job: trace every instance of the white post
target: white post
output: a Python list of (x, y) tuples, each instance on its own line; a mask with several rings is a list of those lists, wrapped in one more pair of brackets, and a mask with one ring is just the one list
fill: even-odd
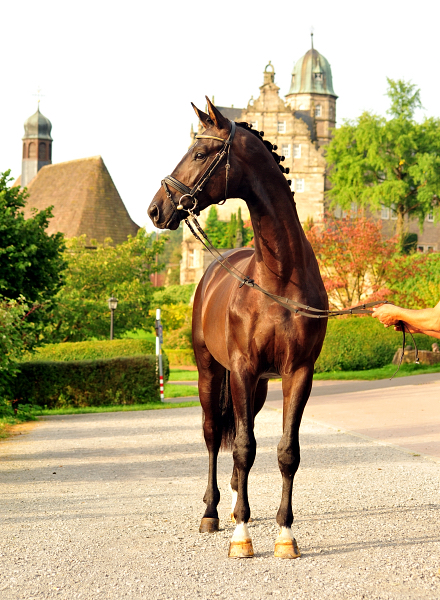
[(161, 309), (156, 309), (156, 356), (158, 357), (159, 373), (160, 397), (161, 401), (164, 402), (164, 391), (163, 370), (162, 353), (163, 333), (161, 321)]

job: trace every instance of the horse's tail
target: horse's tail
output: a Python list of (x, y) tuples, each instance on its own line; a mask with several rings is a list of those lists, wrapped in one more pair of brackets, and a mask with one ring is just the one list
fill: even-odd
[(220, 401), (221, 416), (222, 434), (221, 449), (231, 449), (236, 435), (236, 431), (232, 397), (230, 387), (230, 372), (226, 370), (221, 386), (219, 403)]

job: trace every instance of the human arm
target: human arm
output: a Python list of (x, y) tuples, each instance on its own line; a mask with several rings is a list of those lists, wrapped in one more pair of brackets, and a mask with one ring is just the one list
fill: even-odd
[(413, 333), (424, 333), (435, 337), (440, 338), (440, 302), (433, 308), (424, 309), (418, 310), (406, 309), (390, 304), (384, 304), (378, 307), (373, 308), (373, 318), (377, 318), (386, 327), (393, 325), (398, 325), (398, 321), (403, 321), (407, 327), (405, 328)]

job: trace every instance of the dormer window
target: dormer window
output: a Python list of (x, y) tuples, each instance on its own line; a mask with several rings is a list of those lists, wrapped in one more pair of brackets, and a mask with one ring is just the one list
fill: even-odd
[(323, 74), (318, 72), (314, 74), (315, 80), (316, 81), (322, 81), (322, 76)]
[(321, 105), (317, 105), (315, 108), (315, 116), (317, 117), (321, 117), (322, 115), (322, 109)]

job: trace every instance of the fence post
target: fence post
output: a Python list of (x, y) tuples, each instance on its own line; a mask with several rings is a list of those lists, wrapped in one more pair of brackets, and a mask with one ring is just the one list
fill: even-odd
[(160, 398), (163, 403), (164, 401), (164, 393), (163, 370), (162, 350), (163, 338), (163, 330), (161, 322), (161, 309), (157, 308), (156, 311), (156, 321), (155, 325), (156, 333), (156, 355), (158, 360), (159, 372)]

